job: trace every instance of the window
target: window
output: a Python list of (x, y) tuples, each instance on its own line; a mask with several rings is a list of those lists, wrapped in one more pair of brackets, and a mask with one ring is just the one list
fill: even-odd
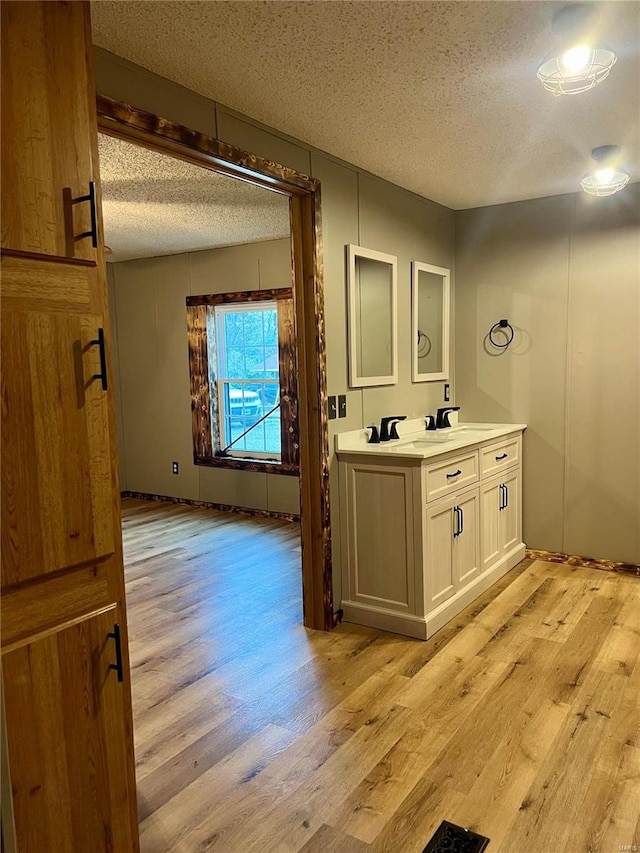
[(277, 312), (276, 302), (223, 304), (214, 308), (217, 352), (218, 412), (220, 443), (234, 456), (246, 456), (248, 451), (255, 457), (281, 458), (279, 398), (279, 366)]
[(294, 474), (298, 472), (298, 447), (294, 324), (291, 289), (189, 297), (187, 302), (194, 450), (194, 463), (222, 467), (240, 467)]

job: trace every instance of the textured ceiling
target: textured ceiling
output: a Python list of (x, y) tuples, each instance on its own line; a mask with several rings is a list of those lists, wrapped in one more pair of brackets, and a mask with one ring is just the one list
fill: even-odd
[(615, 48), (619, 59), (608, 80), (591, 92), (555, 99), (535, 78), (536, 67), (556, 42), (548, 26), (553, 12), (565, 4), (553, 2), (506, 2), (454, 0), (447, 2), (347, 1), (283, 2), (164, 2), (116, 2), (101, 0), (92, 4), (94, 41), (103, 48), (397, 184), (456, 209), (577, 191), (595, 145), (620, 144), (634, 181), (640, 177), (640, 4), (636, 2), (602, 2), (598, 36)]
[(107, 257), (112, 262), (184, 252), (286, 237), (289, 233), (289, 209), (286, 197), (114, 138), (99, 135), (99, 148), (105, 241), (112, 251)]

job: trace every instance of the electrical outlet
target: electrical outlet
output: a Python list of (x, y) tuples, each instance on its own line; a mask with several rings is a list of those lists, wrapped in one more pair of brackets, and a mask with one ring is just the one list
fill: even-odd
[(445, 383), (444, 386), (444, 401), (446, 402), (450, 401), (450, 387), (449, 383)]
[(178, 473), (179, 475), (179, 464), (177, 461), (173, 461), (172, 464), (172, 473), (177, 475)]

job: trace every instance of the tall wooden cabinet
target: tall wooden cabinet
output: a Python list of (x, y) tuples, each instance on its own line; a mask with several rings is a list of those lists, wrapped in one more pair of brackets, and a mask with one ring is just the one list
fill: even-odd
[(91, 46), (88, 2), (2, 2), (2, 10), (2, 560), (2, 659), (6, 749), (11, 783), (12, 815), (3, 808), (3, 826), (13, 820), (18, 851), (129, 851), (138, 849), (130, 689), (116, 459), (114, 413), (109, 365), (109, 331), (99, 198), (95, 97), (90, 64)]

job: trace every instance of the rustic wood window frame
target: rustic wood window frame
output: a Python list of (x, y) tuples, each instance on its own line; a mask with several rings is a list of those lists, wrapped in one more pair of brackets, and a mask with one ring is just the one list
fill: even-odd
[[(291, 288), (192, 296), (186, 298), (194, 457), (194, 464), (212, 467), (220, 467), (299, 476), (299, 454), (295, 322), (293, 308), (293, 292)], [(219, 450), (217, 400), (211, 389), (215, 381), (213, 369), (215, 361), (210, 352), (214, 308), (220, 305), (255, 303), (277, 302), (280, 391), (281, 457), (280, 462), (216, 455)]]
[(318, 181), (294, 170), (106, 96), (97, 94), (98, 128), (102, 132), (152, 149), (283, 194), (289, 198), (292, 248), (294, 309), (296, 329), (298, 373), (299, 468), (300, 472), (303, 609), (305, 627), (328, 630), (335, 624), (333, 606), (329, 485), (329, 447), (328, 436), (323, 274), (321, 244), (320, 185)]

